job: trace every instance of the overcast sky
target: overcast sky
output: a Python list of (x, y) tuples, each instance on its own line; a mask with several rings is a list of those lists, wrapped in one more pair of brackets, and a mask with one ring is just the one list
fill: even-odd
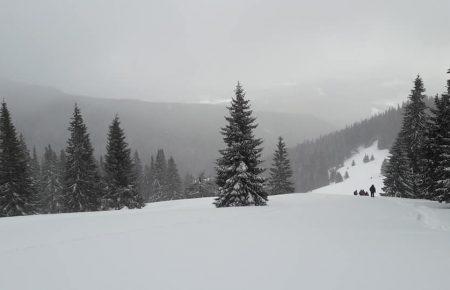
[(394, 0), (386, 1), (340, 0), (293, 1), (221, 0), (187, 1), (177, 0), (147, 1), (119, 0), (0, 0), (0, 77), (56, 87), (68, 92), (99, 97), (132, 98), (161, 101), (219, 101), (229, 97), (237, 80), (241, 80), (254, 97), (294, 97), (298, 99), (313, 97), (325, 99), (336, 98), (338, 89), (355, 88), (339, 95), (344, 98), (386, 103), (400, 99), (409, 92), (413, 79), (418, 72), (423, 76), (428, 93), (443, 91), (446, 70), (450, 67), (450, 0)]

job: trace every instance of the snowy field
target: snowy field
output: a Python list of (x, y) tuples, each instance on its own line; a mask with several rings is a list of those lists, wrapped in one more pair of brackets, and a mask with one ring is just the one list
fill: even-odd
[(151, 204), (141, 210), (134, 210), (5, 218), (0, 218), (0, 290), (32, 289), (53, 290), (69, 289), (86, 290), (190, 289), (195, 290), (228, 289), (288, 289), (399, 290), (450, 289), (450, 207), (427, 201), (402, 200), (393, 198), (376, 198), (308, 193), (272, 197), (267, 207), (229, 208), (216, 209), (211, 204), (211, 199), (186, 200)]
[[(389, 153), (388, 150), (382, 150), (378, 149), (378, 143), (376, 140), (372, 145), (367, 148), (361, 147), (350, 158), (345, 161), (343, 167), (339, 168), (338, 171), (344, 177), (346, 171), (349, 173), (349, 178), (340, 183), (336, 183), (311, 191), (314, 193), (324, 193), (337, 194), (352, 195), (354, 191), (362, 189), (369, 192), (369, 187), (373, 184), (376, 189), (376, 195), (378, 195), (383, 186), (383, 177), (381, 174), (381, 168), (383, 160), (387, 158)], [(374, 156), (375, 160), (367, 163), (363, 163), (363, 159), (366, 154), (369, 156)], [(355, 166), (351, 166), (353, 159), (355, 162)]]

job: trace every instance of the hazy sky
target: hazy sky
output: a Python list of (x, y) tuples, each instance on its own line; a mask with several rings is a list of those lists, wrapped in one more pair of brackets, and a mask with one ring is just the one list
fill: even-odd
[(391, 102), (402, 98), (408, 93), (415, 75), (421, 72), (429, 93), (443, 91), (446, 70), (450, 67), (450, 0), (392, 0), (388, 1), (336, 0), (297, 1), (263, 0), (212, 0), (196, 1), (166, 0), (162, 1), (104, 0), (0, 0), (0, 77), (61, 88), (67, 92), (103, 97), (174, 101), (216, 101), (228, 98), (237, 80), (241, 80), (254, 97), (293, 98), (300, 102), (312, 98), (343, 98), (363, 100), (373, 104)]

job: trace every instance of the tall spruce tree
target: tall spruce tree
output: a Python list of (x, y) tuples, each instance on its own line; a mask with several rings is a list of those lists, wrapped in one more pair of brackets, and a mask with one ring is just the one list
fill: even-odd
[(440, 145), (442, 142), (442, 136), (447, 133), (442, 131), (444, 129), (445, 111), (445, 102), (437, 96), (434, 99), (434, 108), (430, 108), (431, 113), (428, 118), (424, 151), (423, 154), (424, 158), (425, 170), (423, 180), (423, 186), (425, 194), (424, 198), (431, 199), (436, 199), (437, 195), (436, 191), (438, 183), (438, 180), (440, 180), (441, 170), (439, 170), (440, 150)]
[(136, 180), (133, 169), (133, 163), (130, 154), (130, 150), (125, 140), (125, 135), (123, 130), (120, 126), (120, 122), (117, 114), (109, 128), (105, 159), (105, 168), (107, 187), (107, 197), (110, 207), (117, 209), (120, 209), (124, 207), (133, 208), (140, 208), (144, 206), (144, 202), (137, 189)]
[[(435, 193), (435, 199), (441, 202), (450, 203), (450, 78), (447, 82), (447, 92), (442, 95), (441, 102), (438, 110), (436, 126), (438, 130), (436, 134), (436, 141), (437, 165), (435, 171), (436, 184)], [(447, 71), (450, 75), (450, 70)]]
[(63, 211), (63, 201), (62, 197), (63, 189), (63, 184), (58, 164), (59, 161), (57, 155), (53, 150), (49, 144), (45, 149), (41, 172), (41, 185), (40, 189), (41, 193), (41, 207), (43, 213), (58, 213)]
[(152, 192), (151, 201), (159, 201), (166, 200), (170, 199), (167, 194), (166, 190), (167, 184), (167, 162), (165, 156), (164, 149), (158, 149), (157, 153), (152, 171), (153, 180), (152, 181)]
[(273, 158), (272, 168), (270, 169), (269, 186), (269, 191), (271, 195), (290, 193), (294, 192), (294, 188), (291, 179), (293, 174), (291, 169), (287, 151), (285, 143), (282, 137), (279, 137), (277, 147), (274, 153)]
[(93, 154), (94, 150), (91, 144), (86, 125), (84, 123), (79, 107), (75, 105), (69, 128), (70, 134), (66, 150), (66, 160), (64, 176), (64, 183), (63, 202), (64, 210), (70, 212), (95, 211), (100, 209), (101, 193), (101, 188), (99, 184), (100, 179), (97, 171), (96, 162)]
[(406, 194), (408, 198), (420, 198), (424, 196), (426, 188), (426, 186), (423, 182), (426, 174), (426, 166), (424, 153), (426, 145), (426, 140), (427, 124), (428, 120), (426, 111), (427, 107), (424, 101), (425, 97), (424, 93), (425, 89), (421, 78), (418, 75), (414, 82), (414, 88), (411, 92), (408, 103), (405, 106), (403, 122), (400, 134), (401, 141), (407, 157), (408, 158), (409, 176), (407, 176), (407, 182), (409, 183)]
[(409, 192), (411, 191), (409, 187), (410, 185), (408, 178), (410, 175), (408, 164), (408, 159), (404, 150), (404, 147), (402, 143), (403, 139), (399, 136), (395, 141), (393, 145), (390, 150), (390, 157), (385, 165), (384, 172), (384, 185), (383, 189), (384, 193), (382, 195), (386, 196), (401, 197), (408, 197)]
[(153, 194), (154, 168), (154, 159), (152, 155), (150, 165), (146, 164), (144, 168), (144, 186), (145, 198), (144, 198), (146, 202), (149, 202)]
[(136, 188), (142, 199), (144, 202), (146, 199), (145, 187), (145, 183), (144, 170), (143, 165), (139, 155), (138, 151), (136, 150), (133, 157), (133, 174), (135, 179), (136, 187)]
[(9, 112), (6, 103), (2, 101), (0, 115), (0, 216), (12, 216), (33, 214), (36, 212), (37, 194), (33, 186), (33, 181), (31, 177), (29, 159), (29, 155), (26, 149), (25, 143), (19, 140)]
[(230, 108), (228, 107), (230, 116), (224, 117), (228, 123), (221, 131), (226, 148), (219, 151), (221, 156), (217, 161), (217, 175), (216, 182), (219, 188), (217, 197), (214, 203), (217, 207), (241, 206), (258, 205), (256, 206), (266, 205), (267, 198), (267, 194), (264, 190), (263, 185), (265, 181), (261, 174), (265, 170), (260, 167), (261, 163), (261, 148), (262, 140), (255, 137), (253, 132), (257, 125), (253, 116), (250, 107), (249, 100), (245, 99), (245, 94), (242, 86), (238, 83), (235, 90), (235, 96), (232, 100)]
[(166, 189), (169, 199), (179, 199), (183, 198), (182, 187), (181, 178), (180, 178), (176, 164), (172, 156), (168, 159), (167, 172), (167, 177), (166, 175), (167, 184)]

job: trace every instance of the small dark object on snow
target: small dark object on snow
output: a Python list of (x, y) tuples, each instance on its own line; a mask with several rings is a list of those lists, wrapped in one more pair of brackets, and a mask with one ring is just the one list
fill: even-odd
[(375, 186), (372, 184), (370, 188), (371, 197), (374, 197), (374, 195), (376, 191)]
[(364, 190), (360, 190), (359, 193), (360, 196), (365, 196), (365, 191)]
[(352, 193), (356, 196), (358, 195), (358, 194), (357, 190), (356, 190)]

